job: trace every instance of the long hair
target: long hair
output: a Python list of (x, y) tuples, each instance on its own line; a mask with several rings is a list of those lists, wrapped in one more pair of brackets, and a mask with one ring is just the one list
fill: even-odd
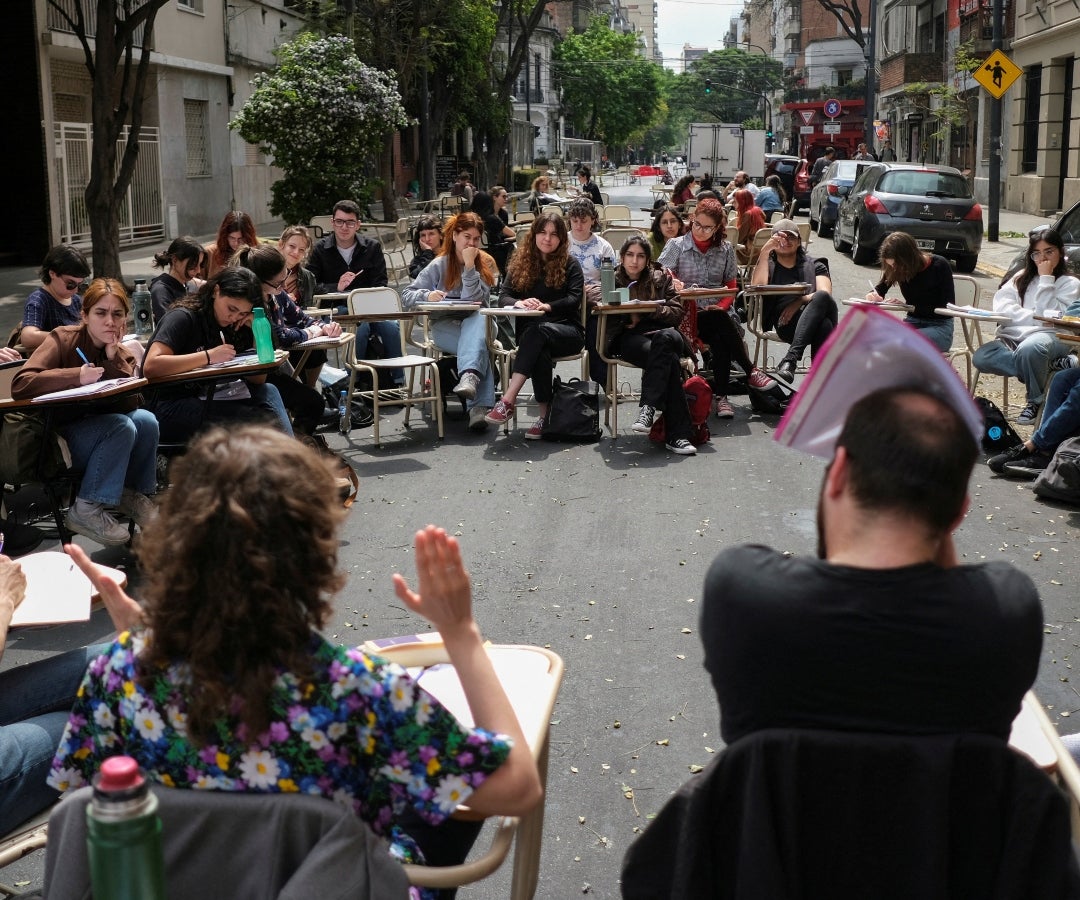
[(651, 253), (651, 248), (647, 237), (640, 235), (632, 235), (625, 240), (618, 252), (620, 262), (618, 267), (622, 272), (624, 277), (629, 278), (626, 272), (622, 262), (628, 250), (634, 246), (639, 247), (645, 255), (646, 260), (645, 267), (637, 280), (638, 289), (636, 293), (638, 300), (646, 300), (663, 299), (658, 293), (657, 285), (653, 275), (655, 270), (652, 266)]
[(1038, 275), (1037, 264), (1031, 259), (1031, 255), (1037, 243), (1043, 241), (1059, 249), (1058, 262), (1052, 273), (1055, 279), (1067, 274), (1067, 264), (1062, 237), (1057, 231), (1050, 229), (1040, 231), (1036, 231), (1029, 236), (1029, 242), (1025, 259), (1025, 268), (1015, 278), (1016, 289), (1022, 304), (1024, 296), (1029, 285)]
[[(919, 249), (914, 239), (906, 232), (890, 232), (882, 241), (879, 251), (882, 273), (882, 280), (890, 285), (907, 283), (924, 270), (930, 255)], [(886, 258), (892, 259), (891, 265)]]
[(283, 254), (276, 246), (265, 244), (255, 246), (241, 246), (228, 262), (231, 267), (239, 267), (251, 270), (261, 282), (268, 284), (286, 269), (286, 262)]
[(671, 203), (665, 203), (654, 211), (651, 228), (651, 232), (658, 245), (664, 245), (668, 239), (663, 234), (661, 228), (661, 220), (667, 212), (675, 217), (679, 224), (679, 231), (677, 237), (686, 233), (687, 226), (677, 208)]
[(284, 229), (278, 241), (278, 247), (281, 248), (291, 237), (301, 237), (306, 243), (307, 249), (299, 264), (302, 266), (308, 261), (313, 244), (313, 240), (310, 232), (304, 225), (291, 225)]
[(479, 191), (474, 194), (470, 207), (470, 211), (476, 214), (483, 220), (488, 216), (495, 215), (494, 203), (491, 193), (484, 191)]
[(788, 198), (782, 182), (778, 175), (773, 174), (765, 178), (765, 186), (773, 189), (777, 194), (782, 204), (786, 204)]
[(122, 283), (116, 279), (100, 277), (93, 280), (82, 297), (82, 312), (84, 316), (102, 299), (110, 294), (116, 296), (120, 301), (126, 315), (130, 310), (130, 302), (126, 291)]
[(694, 216), (704, 215), (715, 221), (717, 226), (711, 236), (710, 246), (719, 246), (726, 241), (726, 214), (720, 201), (712, 198), (707, 198), (698, 202), (694, 210)]
[(679, 179), (679, 181), (674, 184), (672, 194), (673, 198), (678, 196), (689, 186), (693, 184), (695, 180), (695, 176), (688, 174)]
[(229, 247), (228, 238), (229, 234), (236, 232), (241, 233), (241, 243), (250, 246), (255, 246), (259, 243), (254, 224), (250, 216), (243, 212), (234, 210), (227, 213), (220, 224), (210, 260), (211, 268), (215, 269), (227, 264), (228, 255), (232, 252)]
[(735, 208), (740, 218), (743, 214), (754, 206), (754, 198), (752, 193), (744, 187), (735, 191), (733, 195)]
[(148, 686), (159, 671), (179, 661), (187, 671), (188, 731), (196, 745), (214, 742), (217, 723), (238, 719), (243, 739), (252, 741), (270, 725), (269, 698), (275, 681), (282, 670), (310, 679), (312, 631), (322, 627), (333, 610), (327, 599), (342, 588), (345, 578), (337, 569), (338, 529), (346, 511), (335, 499), (335, 480), (323, 460), (303, 444), (267, 426), (246, 425), (212, 429), (196, 439), (172, 467), (173, 487), (165, 494), (155, 521), (147, 525), (135, 551), (147, 578), (143, 590), (150, 637), (138, 661), (140, 683)]
[[(542, 211), (532, 223), (524, 247), (512, 255), (506, 278), (515, 290), (524, 291), (540, 279), (550, 288), (559, 289), (565, 284), (568, 259), (568, 230), (563, 216), (556, 211)], [(557, 249), (545, 260), (536, 245), (536, 237), (549, 223), (554, 225), (559, 242)]]
[[(445, 286), (448, 290), (457, 286), (461, 280), (463, 267), (456, 253), (453, 239), (455, 234), (471, 229), (479, 231), (482, 237), (484, 233), (483, 221), (477, 213), (466, 211), (454, 216), (447, 222), (443, 232), (443, 243), (437, 255), (446, 257), (445, 276)], [(495, 283), (497, 276), (497, 269), (494, 259), (486, 252), (481, 249), (478, 253), (475, 262), (475, 267), (481, 279), (490, 286)]]
[(186, 308), (207, 315), (212, 315), (214, 289), (219, 288), (222, 295), (239, 299), (249, 302), (256, 306), (264, 306), (264, 302), (260, 279), (249, 268), (226, 266), (205, 282), (195, 294), (187, 294), (175, 301), (171, 308)]
[(154, 266), (163, 269), (168, 269), (176, 262), (194, 262), (199, 268), (206, 252), (205, 248), (192, 236), (181, 236), (173, 239), (165, 251), (154, 255)]

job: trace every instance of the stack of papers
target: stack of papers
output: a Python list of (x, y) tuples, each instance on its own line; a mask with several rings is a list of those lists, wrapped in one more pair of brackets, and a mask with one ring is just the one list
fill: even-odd
[(986, 317), (993, 317), (997, 315), (992, 310), (982, 309), (969, 305), (965, 306), (948, 303), (946, 308), (954, 311)]

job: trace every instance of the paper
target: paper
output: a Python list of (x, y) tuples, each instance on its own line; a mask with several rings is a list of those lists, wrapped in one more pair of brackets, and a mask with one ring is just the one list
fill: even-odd
[(26, 597), (16, 609), (10, 625), (14, 626), (39, 625), (86, 621), (90, 618), (92, 586), (89, 580), (65, 553), (51, 551), (28, 554), (17, 560), (27, 578)]
[(257, 354), (253, 352), (240, 354), (227, 361), (217, 363), (213, 363), (208, 366), (210, 368), (224, 368), (242, 365), (254, 364), (258, 362)]
[(930, 389), (956, 410), (968, 426), (976, 443), (982, 439), (983, 417), (959, 375), (939, 350), (917, 331), (885, 312), (872, 306), (857, 306), (844, 318), (825, 344), (774, 434), (776, 442), (827, 460), (832, 458), (836, 441), (852, 405), (875, 390), (911, 385)]
[(992, 310), (982, 309), (969, 305), (963, 306), (950, 303), (945, 308), (955, 311), (978, 316), (993, 318), (998, 316)]
[(127, 378), (108, 379), (77, 387), (43, 394), (33, 398), (31, 402), (35, 403), (59, 399), (74, 398), (102, 393), (128, 383), (141, 380), (136, 377), (125, 377)]
[(293, 345), (292, 349), (303, 349), (325, 345), (336, 345), (340, 343), (342, 337), (319, 336), (321, 337), (311, 338), (297, 344)]

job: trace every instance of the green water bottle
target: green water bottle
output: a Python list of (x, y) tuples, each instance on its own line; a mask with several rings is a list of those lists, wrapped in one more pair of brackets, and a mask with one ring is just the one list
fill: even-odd
[(87, 843), (93, 897), (97, 900), (165, 900), (166, 896), (161, 838), (161, 822), (157, 814), (158, 801), (135, 760), (125, 756), (115, 756), (105, 760), (93, 781), (93, 796), (86, 811), (88, 828)]
[(274, 352), (269, 321), (266, 317), (265, 310), (261, 307), (255, 307), (254, 312), (254, 317), (252, 325), (258, 361), (262, 363), (274, 362)]

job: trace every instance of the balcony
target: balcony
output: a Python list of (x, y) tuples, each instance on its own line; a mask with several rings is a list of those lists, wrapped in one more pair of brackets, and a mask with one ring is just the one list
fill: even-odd
[(513, 95), (516, 101), (522, 104), (526, 102), (526, 92), (528, 95), (527, 99), (529, 103), (542, 103), (544, 99), (542, 88), (530, 87), (527, 93), (523, 82), (519, 83), (516, 88)]
[(883, 92), (897, 89), (916, 82), (925, 82), (938, 83), (942, 81), (944, 64), (942, 53), (901, 53), (882, 60), (878, 82), (878, 89)]
[[(959, 37), (960, 43), (972, 41), (974, 53), (979, 56), (990, 53), (992, 36), (992, 3), (987, 0), (964, 0), (960, 5), (960, 18)], [(1015, 17), (1012, 13), (1010, 0), (1005, 0), (1005, 8), (1003, 37), (1007, 40), (1015, 36)]]
[(793, 87), (786, 90), (784, 94), (784, 103), (821, 101), (833, 98), (844, 100), (864, 99), (865, 93), (865, 82), (860, 79), (844, 85), (825, 85), (817, 87)]
[[(96, 4), (83, 3), (79, 0), (57, 0), (57, 5), (61, 7), (75, 22), (79, 21), (78, 7), (82, 6), (84, 18), (86, 37), (91, 39), (95, 37), (97, 29), (96, 14)], [(74, 30), (61, 13), (50, 3), (47, 7), (47, 27), (52, 31), (74, 34)], [(145, 25), (138, 27), (134, 35), (134, 46), (141, 48), (145, 31)]]

